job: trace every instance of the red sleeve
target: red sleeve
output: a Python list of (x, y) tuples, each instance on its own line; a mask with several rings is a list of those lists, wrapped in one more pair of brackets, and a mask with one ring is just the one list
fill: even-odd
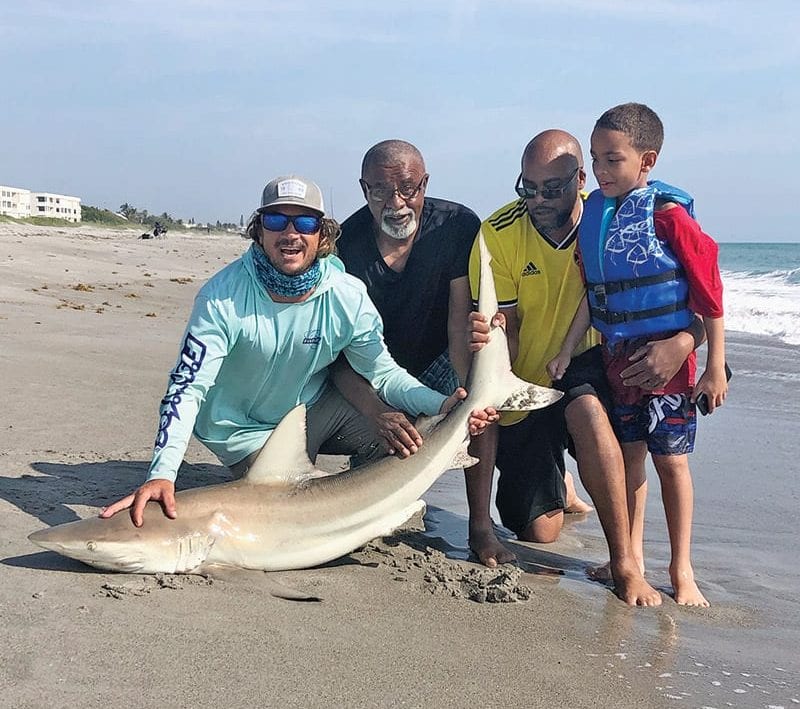
[(717, 318), (723, 315), (722, 283), (718, 266), (718, 245), (710, 236), (704, 233), (697, 222), (680, 206), (669, 209), (655, 211), (655, 225), (656, 235), (668, 244), (683, 267), (689, 284), (688, 307), (698, 315)]

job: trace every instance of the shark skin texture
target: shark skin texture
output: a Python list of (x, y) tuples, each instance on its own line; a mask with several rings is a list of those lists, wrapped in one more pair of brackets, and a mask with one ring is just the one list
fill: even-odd
[[(513, 375), (504, 330), (493, 326), (489, 343), (475, 354), (466, 387), (469, 396), (445, 415), (417, 422), (425, 441), (417, 453), (405, 459), (387, 457), (359, 468), (331, 476), (314, 468), (305, 451), (305, 408), (302, 404), (288, 413), (276, 428), (243, 480), (177, 492), (178, 519), (167, 519), (156, 501), (147, 504), (142, 528), (135, 528), (128, 514), (118, 514), (108, 519), (90, 518), (34, 532), (28, 539), (41, 547), (107, 571), (144, 574), (161, 573), (202, 574), (217, 566), (269, 571), (310, 568), (344, 556), (377, 537), (389, 534), (425, 507), (420, 498), (444, 471), (475, 462), (467, 454), (469, 412), (491, 406), (499, 410), (530, 410), (550, 405), (563, 396), (560, 392), (528, 383)], [(488, 249), (479, 233), (481, 264), (478, 309), (490, 322), (498, 308)]]

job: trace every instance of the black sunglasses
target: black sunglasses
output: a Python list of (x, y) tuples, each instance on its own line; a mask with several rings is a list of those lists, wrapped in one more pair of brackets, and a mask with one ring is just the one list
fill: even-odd
[(288, 215), (276, 212), (267, 212), (261, 214), (261, 223), (264, 229), (273, 232), (280, 232), (285, 230), (291, 222), (296, 230), (302, 234), (312, 234), (319, 231), (321, 223), (321, 217), (313, 215)]
[(539, 195), (545, 200), (551, 200), (560, 198), (564, 193), (579, 171), (581, 167), (576, 167), (569, 177), (558, 187), (545, 187), (541, 189), (524, 185), (521, 172), (516, 183), (515, 189), (520, 198), (532, 199)]

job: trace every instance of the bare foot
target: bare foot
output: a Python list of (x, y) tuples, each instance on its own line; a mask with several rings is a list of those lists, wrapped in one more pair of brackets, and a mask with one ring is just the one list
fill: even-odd
[(593, 507), (579, 498), (575, 487), (574, 478), (571, 472), (566, 471), (564, 480), (566, 489), (566, 505), (564, 509), (564, 513), (587, 513), (593, 511)]
[(490, 568), (494, 568), (501, 564), (512, 562), (516, 560), (516, 556), (498, 540), (492, 528), (474, 528), (470, 527), (469, 538), (469, 545), (471, 549), (476, 555), (482, 564)]
[(670, 575), (674, 592), (674, 599), (677, 604), (682, 605), (704, 607), (709, 607), (710, 604), (699, 589), (694, 579), (693, 571), (690, 566), (687, 570), (675, 571), (670, 567)]
[(633, 606), (659, 606), (663, 602), (660, 593), (647, 583), (634, 562), (628, 565), (613, 564), (609, 562), (616, 595), (627, 604)]
[[(609, 561), (601, 565), (596, 566), (592, 566), (587, 569), (587, 575), (593, 580), (601, 582), (611, 582), (613, 578)], [(644, 577), (645, 569), (643, 559), (637, 562), (639, 567), (640, 572)]]

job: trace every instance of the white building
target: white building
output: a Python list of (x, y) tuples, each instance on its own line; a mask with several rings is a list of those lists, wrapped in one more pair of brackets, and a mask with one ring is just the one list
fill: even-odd
[(72, 222), (81, 222), (81, 209), (80, 198), (71, 196), (40, 192), (32, 192), (28, 190), (0, 185), (0, 214), (18, 218), (41, 216), (62, 219)]
[(31, 194), (30, 190), (0, 185), (0, 214), (16, 218), (25, 218), (31, 216)]
[(31, 194), (31, 216), (41, 216), (58, 218), (73, 222), (81, 222), (81, 211), (80, 198), (76, 197), (47, 193), (36, 192)]

